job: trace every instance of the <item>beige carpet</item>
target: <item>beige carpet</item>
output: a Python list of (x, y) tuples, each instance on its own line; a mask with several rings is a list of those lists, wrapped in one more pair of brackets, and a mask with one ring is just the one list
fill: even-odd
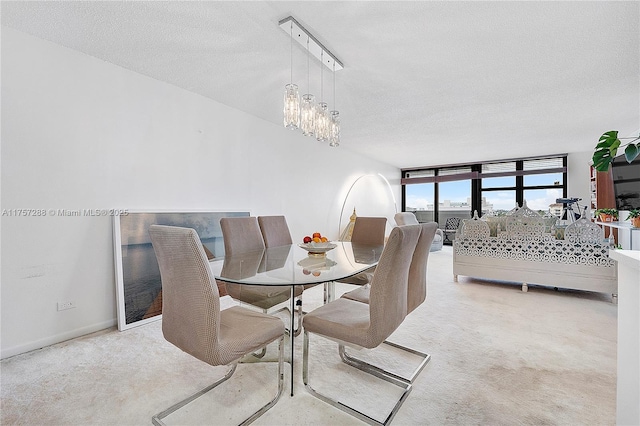
[[(429, 291), (427, 301), (410, 316), (390, 339), (433, 355), (394, 421), (396, 425), (454, 424), (513, 425), (519, 424), (600, 425), (615, 424), (616, 376), (616, 330), (617, 308), (606, 295), (532, 287), (524, 294), (517, 284), (495, 283), (461, 278), (459, 283), (452, 283), (450, 246), (430, 254), (428, 267)], [(1, 361), (1, 424), (48, 425), (149, 425), (152, 415), (218, 379), (225, 369), (205, 365), (163, 341), (159, 321), (123, 332), (107, 330)], [(173, 424), (235, 424), (268, 399), (275, 388), (275, 363), (241, 364), (235, 376), (212, 393), (211, 397), (170, 419)], [(317, 337), (312, 339), (312, 383), (322, 390), (335, 393), (382, 417), (395, 390), (339, 362), (335, 344)], [(301, 378), (302, 337), (296, 340), (295, 395), (290, 397), (287, 390), (279, 402), (254, 424), (271, 425), (334, 424), (363, 424), (354, 418), (307, 394)], [(370, 354), (401, 369), (410, 368), (415, 360), (387, 351)], [(320, 287), (305, 291), (305, 311), (321, 303)], [(267, 357), (272, 359), (276, 348), (270, 346)]]

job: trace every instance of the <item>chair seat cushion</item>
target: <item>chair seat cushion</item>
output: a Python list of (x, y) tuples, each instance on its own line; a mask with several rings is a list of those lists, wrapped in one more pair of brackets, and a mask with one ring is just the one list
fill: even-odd
[(366, 285), (368, 286), (363, 286), (356, 289), (343, 294), (341, 297), (344, 298), (368, 304), (370, 299), (370, 286)]
[(367, 284), (371, 281), (373, 274), (371, 273), (363, 273), (365, 272), (343, 279), (337, 281), (337, 282), (355, 285), (363, 286)]
[(374, 266), (362, 272), (350, 277), (339, 280), (337, 282), (355, 285), (361, 285), (359, 286), (365, 285), (370, 283), (372, 279), (375, 272), (375, 266)]
[[(290, 286), (266, 286), (226, 283), (227, 293), (236, 300), (256, 306), (263, 309), (267, 309), (284, 302), (290, 299), (291, 291)], [(303, 291), (303, 286), (295, 286), (294, 291), (294, 296), (296, 297), (301, 295)]]
[(322, 335), (326, 337), (362, 347), (371, 348), (378, 346), (381, 342), (370, 333), (370, 324), (369, 305), (367, 304), (344, 298), (340, 298), (318, 308), (307, 314), (303, 318), (303, 326), (306, 331)]
[(219, 357), (220, 364), (225, 365), (237, 360), (246, 354), (264, 347), (274, 341), (283, 336), (284, 330), (284, 324), (281, 319), (273, 316), (238, 306), (234, 306), (220, 312)]

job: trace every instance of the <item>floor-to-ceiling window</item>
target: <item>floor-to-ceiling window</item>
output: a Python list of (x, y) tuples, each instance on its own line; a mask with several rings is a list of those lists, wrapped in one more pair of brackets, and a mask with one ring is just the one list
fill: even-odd
[(439, 183), (437, 183), (438, 189), (438, 221), (444, 229), (449, 218), (467, 219), (471, 217), (472, 213), (475, 208), (472, 196), (472, 178), (475, 174), (470, 166), (458, 167), (442, 168), (438, 170)]
[(480, 215), (504, 215), (526, 200), (528, 208), (544, 213), (549, 213), (561, 216), (564, 205), (555, 201), (566, 196), (566, 156), (555, 156), (551, 157), (497, 161), (465, 165), (402, 170), (403, 198), (403, 211), (413, 211), (420, 222), (437, 221), (441, 228), (445, 228), (446, 220), (451, 217), (470, 218), (475, 210)]
[(409, 211), (413, 212), (420, 223), (435, 221), (435, 211), (434, 206), (435, 192), (435, 183), (423, 183), (414, 185), (406, 186), (404, 195), (405, 203), (404, 211)]
[(550, 159), (530, 160), (524, 160), (522, 168), (524, 173), (532, 173), (523, 175), (523, 200), (526, 200), (528, 207), (539, 212), (549, 212), (558, 216), (562, 215), (563, 205), (556, 203), (556, 199), (566, 197), (566, 191), (565, 178), (566, 174), (565, 161), (563, 158), (548, 158)]
[(498, 176), (494, 177), (488, 177), (481, 179), (481, 192), (482, 204), (481, 215), (487, 215), (487, 214), (499, 216), (507, 213), (516, 206), (516, 194), (517, 190), (516, 181), (516, 175), (499, 176), (501, 174), (508, 173), (512, 173), (516, 171), (516, 161), (509, 162), (482, 164), (481, 171), (483, 175), (497, 174)]

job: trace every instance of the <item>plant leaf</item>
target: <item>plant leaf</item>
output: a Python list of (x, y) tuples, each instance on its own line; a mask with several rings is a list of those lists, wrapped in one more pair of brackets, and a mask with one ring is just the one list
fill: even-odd
[(609, 132), (605, 132), (599, 139), (599, 141), (610, 140), (614, 140), (618, 139), (618, 131), (607, 131)]
[(593, 157), (594, 161), (597, 160), (599, 161), (603, 159), (604, 157), (609, 155), (609, 151), (606, 149), (599, 149), (594, 152)]
[(618, 138), (618, 131), (610, 131), (605, 133), (600, 137), (592, 158), (596, 170), (601, 171), (607, 171), (614, 158), (616, 155), (617, 151), (621, 144), (621, 142)]
[(626, 147), (625, 152), (625, 157), (628, 163), (631, 163), (640, 153), (640, 143), (636, 145), (636, 144), (631, 143)]
[(595, 152), (592, 159), (594, 166), (597, 171), (607, 171), (613, 159), (610, 154), (609, 149), (602, 149)]
[(615, 157), (617, 153), (618, 147), (620, 146), (620, 142), (618, 139), (609, 149), (610, 155), (613, 157)]

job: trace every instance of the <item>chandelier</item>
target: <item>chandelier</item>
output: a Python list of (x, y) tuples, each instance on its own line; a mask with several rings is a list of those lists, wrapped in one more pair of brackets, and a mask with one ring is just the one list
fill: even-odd
[[(291, 76), (289, 83), (285, 86), (284, 99), (284, 126), (292, 130), (301, 129), (303, 136), (314, 136), (319, 142), (328, 142), (330, 147), (336, 147), (340, 145), (340, 115), (336, 107), (335, 96), (336, 91), (335, 76), (335, 71), (343, 69), (343, 64), (310, 33), (291, 16), (279, 21), (279, 26), (290, 35)], [(306, 49), (307, 57), (307, 93), (299, 96), (298, 85), (293, 83), (293, 44), (294, 40)], [(312, 54), (320, 63), (320, 96), (316, 103), (316, 96), (310, 93), (310, 58)], [(329, 106), (324, 99), (324, 67), (329, 69), (333, 75), (333, 110), (329, 110)]]

